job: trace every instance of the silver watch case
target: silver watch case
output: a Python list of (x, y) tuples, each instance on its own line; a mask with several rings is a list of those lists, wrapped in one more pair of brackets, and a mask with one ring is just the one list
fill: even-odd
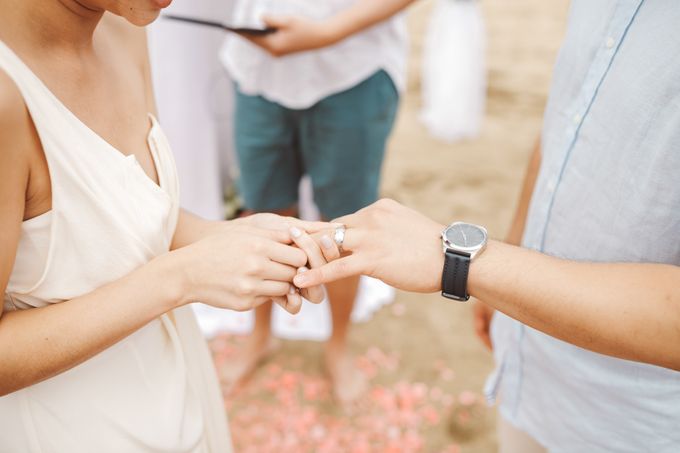
[[(447, 250), (451, 250), (468, 254), (471, 260), (474, 260), (476, 256), (480, 254), (486, 247), (488, 240), (488, 231), (482, 226), (465, 222), (454, 222), (444, 229), (441, 233), (443, 253), (446, 253)], [(473, 227), (479, 230), (483, 236), (482, 243), (468, 247), (454, 244), (450, 242), (447, 236), (448, 231), (461, 225), (464, 225)]]

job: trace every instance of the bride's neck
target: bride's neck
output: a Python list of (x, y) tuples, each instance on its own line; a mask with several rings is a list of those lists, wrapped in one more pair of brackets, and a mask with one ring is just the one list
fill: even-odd
[(86, 0), (0, 0), (0, 8), (3, 12), (0, 22), (0, 37), (14, 40), (20, 37), (23, 42), (45, 49), (53, 49), (58, 48), (79, 53), (92, 50), (92, 44), (94, 32), (105, 11), (88, 6)]

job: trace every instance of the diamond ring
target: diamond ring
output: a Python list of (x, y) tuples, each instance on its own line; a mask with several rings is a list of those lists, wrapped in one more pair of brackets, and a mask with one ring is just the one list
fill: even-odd
[(346, 229), (345, 225), (340, 225), (335, 228), (334, 239), (335, 242), (338, 247), (340, 252), (344, 251), (343, 250), (343, 244), (345, 237)]

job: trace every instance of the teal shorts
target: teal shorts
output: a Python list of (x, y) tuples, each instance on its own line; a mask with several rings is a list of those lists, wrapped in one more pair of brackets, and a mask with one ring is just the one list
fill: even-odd
[(240, 168), (240, 190), (247, 209), (262, 212), (281, 210), (295, 206), (298, 200), (298, 186), (303, 175), (308, 174), (311, 178), (315, 202), (324, 218), (331, 219), (352, 213), (374, 202), (378, 197), (381, 168), (387, 140), (395, 119), (399, 97), (393, 82), (386, 72), (381, 70), (351, 89), (326, 97), (310, 108), (299, 110), (287, 108), (258, 96), (243, 95), (236, 86), (235, 121), (235, 142)]

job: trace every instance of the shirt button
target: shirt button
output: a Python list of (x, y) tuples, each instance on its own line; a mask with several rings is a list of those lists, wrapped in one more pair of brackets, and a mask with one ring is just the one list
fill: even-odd
[(580, 123), (581, 119), (582, 119), (581, 115), (577, 113), (573, 117), (573, 122), (576, 124)]
[(609, 49), (613, 48), (615, 44), (615, 41), (613, 37), (608, 37), (605, 44), (607, 45), (605, 46)]

